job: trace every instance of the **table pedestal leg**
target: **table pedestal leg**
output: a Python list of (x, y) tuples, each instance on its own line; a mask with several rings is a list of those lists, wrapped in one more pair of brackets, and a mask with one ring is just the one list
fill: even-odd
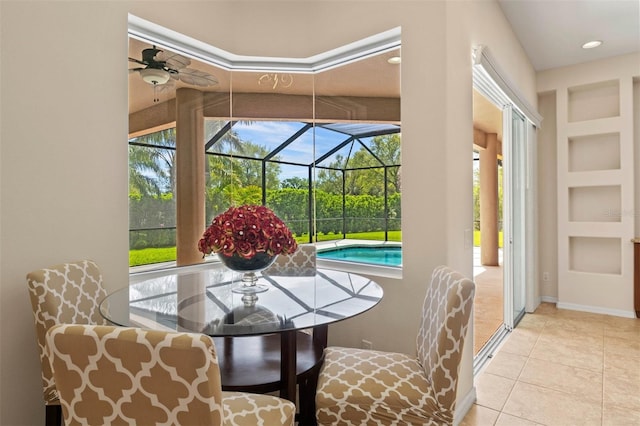
[(280, 396), (295, 403), (296, 401), (296, 383), (297, 379), (296, 368), (297, 363), (296, 356), (296, 331), (288, 331), (281, 333), (281, 385)]
[(327, 347), (328, 337), (328, 326), (329, 325), (325, 324), (314, 327), (313, 332), (313, 341), (323, 349)]
[[(302, 380), (299, 384), (299, 396), (300, 412), (299, 425), (303, 426), (316, 425), (315, 410), (316, 412), (315, 398), (319, 372), (318, 368)], [(313, 327), (313, 344), (322, 351), (326, 348), (328, 339), (328, 324)]]

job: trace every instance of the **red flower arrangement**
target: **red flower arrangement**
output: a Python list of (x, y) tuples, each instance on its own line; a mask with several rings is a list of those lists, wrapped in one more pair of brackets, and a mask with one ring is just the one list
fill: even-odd
[(198, 244), (199, 251), (206, 255), (212, 253), (219, 253), (230, 258), (235, 255), (245, 259), (251, 259), (258, 253), (264, 253), (270, 256), (281, 254), (293, 254), (297, 248), (297, 243), (291, 232), (281, 219), (277, 217), (273, 211), (264, 206), (243, 205), (239, 207), (231, 207), (226, 211), (215, 217), (204, 233)]

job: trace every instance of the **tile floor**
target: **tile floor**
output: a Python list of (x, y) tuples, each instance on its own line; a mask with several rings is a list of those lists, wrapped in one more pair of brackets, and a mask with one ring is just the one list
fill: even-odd
[(640, 320), (558, 309), (553, 304), (543, 303), (534, 313), (525, 315), (519, 326), (507, 337), (494, 356), (476, 378), (477, 401), (462, 422), (460, 426), (533, 426), (537, 425), (554, 426), (623, 426), (640, 425)]

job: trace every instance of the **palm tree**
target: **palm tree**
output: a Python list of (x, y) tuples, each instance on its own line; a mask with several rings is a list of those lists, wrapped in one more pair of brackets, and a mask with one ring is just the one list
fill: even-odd
[(152, 195), (159, 195), (166, 192), (174, 193), (176, 184), (175, 177), (175, 128), (170, 128), (132, 139), (129, 146), (129, 178), (130, 192), (139, 192), (141, 196)]

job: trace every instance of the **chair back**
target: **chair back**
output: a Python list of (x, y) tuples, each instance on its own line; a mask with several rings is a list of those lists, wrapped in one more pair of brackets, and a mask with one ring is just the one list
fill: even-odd
[(63, 416), (67, 425), (130, 424), (221, 425), (223, 421), (222, 395), (219, 368), (213, 341), (210, 337), (203, 334), (146, 330), (140, 328), (68, 324), (51, 327), (46, 337), (46, 347), (59, 393)]
[(49, 361), (45, 353), (45, 334), (53, 325), (67, 323), (90, 324), (105, 324), (106, 322), (101, 316), (98, 310), (99, 303), (106, 295), (102, 282), (102, 276), (98, 267), (93, 261), (86, 260), (76, 262), (65, 263), (34, 271), (27, 274), (27, 283), (34, 316), (37, 341), (40, 353), (44, 401), (46, 405), (53, 404), (58, 404), (58, 398)]
[(423, 306), (423, 316), (417, 339), (418, 358), (424, 368), (426, 376), (433, 388), (435, 397), (444, 415), (453, 421), (453, 414), (455, 407), (458, 375), (464, 342), (469, 323), (475, 289), (475, 284), (469, 279), (446, 266), (438, 266), (433, 272), (430, 286), (427, 291)]
[(287, 255), (280, 254), (276, 258), (273, 264), (261, 272), (266, 275), (285, 276), (313, 276), (316, 272), (316, 246), (312, 244), (301, 244), (293, 254)]

